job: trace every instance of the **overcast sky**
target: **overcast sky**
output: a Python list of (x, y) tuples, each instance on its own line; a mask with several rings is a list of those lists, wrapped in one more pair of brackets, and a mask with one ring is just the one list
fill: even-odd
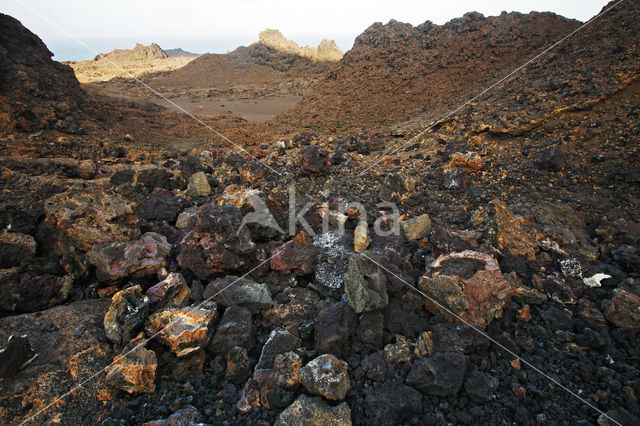
[(265, 28), (277, 28), (288, 38), (300, 44), (317, 45), (322, 38), (334, 39), (343, 50), (351, 48), (354, 38), (374, 22), (388, 22), (391, 18), (416, 25), (429, 20), (437, 24), (442, 24), (469, 11), (477, 11), (487, 15), (496, 15), (503, 11), (550, 11), (583, 21), (598, 13), (608, 2), (600, 0), (387, 0), (327, 0), (323, 1), (283, 0), (262, 1), (254, 0), (106, 0), (0, 0), (0, 11), (18, 19), (28, 28), (42, 38), (58, 60), (88, 59), (96, 55), (47, 21), (44, 17), (101, 53), (117, 48), (131, 48), (137, 41), (146, 44), (157, 42), (164, 48), (182, 47), (199, 53), (210, 52), (224, 52), (256, 41), (258, 33)]

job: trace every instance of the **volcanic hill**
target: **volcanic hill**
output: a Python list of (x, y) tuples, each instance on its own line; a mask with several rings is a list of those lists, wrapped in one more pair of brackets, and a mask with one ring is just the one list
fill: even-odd
[(387, 24), (375, 23), (357, 37), (353, 47), (295, 107), (279, 116), (274, 121), (294, 128), (303, 127), (326, 130), (348, 129), (366, 126), (375, 127), (408, 119), (423, 111), (439, 111), (488, 85), (578, 26), (578, 22), (550, 13), (506, 13), (493, 17), (485, 17), (478, 13), (468, 13), (441, 26), (428, 21), (416, 27), (392, 20)]
[(225, 54), (203, 54), (182, 68), (157, 81), (159, 85), (172, 86), (205, 87), (224, 88), (236, 85), (259, 84), (270, 84), (279, 83), (294, 78), (306, 78), (322, 76), (334, 62), (342, 57), (341, 53), (333, 41), (324, 40), (317, 48), (299, 47), (295, 42), (285, 39), (278, 30), (268, 30), (261, 33), (259, 41), (248, 46), (243, 46)]
[(53, 55), (47, 48), (39, 37), (23, 28), (19, 21), (7, 15), (0, 14), (0, 131), (12, 131), (30, 132), (42, 129), (51, 129), (55, 127), (71, 129), (74, 125), (70, 123), (76, 117), (80, 116), (85, 108), (89, 107), (89, 103), (73, 73), (71, 68), (51, 59)]

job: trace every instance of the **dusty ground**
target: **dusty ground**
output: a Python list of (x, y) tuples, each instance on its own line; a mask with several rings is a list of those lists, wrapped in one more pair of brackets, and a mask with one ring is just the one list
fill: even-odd
[(80, 83), (104, 82), (118, 77), (123, 78), (140, 77), (144, 75), (172, 71), (181, 68), (193, 60), (193, 57), (168, 57), (168, 58), (145, 60), (143, 61), (139, 60), (126, 62), (120, 61), (115, 62), (111, 60), (105, 59), (85, 61), (70, 61), (65, 63), (73, 68), (76, 77)]

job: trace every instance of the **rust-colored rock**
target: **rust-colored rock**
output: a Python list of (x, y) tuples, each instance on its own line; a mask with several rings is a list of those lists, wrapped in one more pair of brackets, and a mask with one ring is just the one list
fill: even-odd
[(511, 294), (511, 285), (504, 279), (497, 262), (493, 257), (485, 253), (467, 250), (441, 256), (430, 265), (428, 272), (431, 276), (422, 276), (419, 282), (419, 287), (431, 300), (425, 301), (425, 307), (434, 312), (439, 312), (453, 320), (456, 316), (477, 326), (483, 327), (487, 325), (496, 317), (500, 315)]
[(490, 209), (494, 215), (495, 225), (495, 240), (499, 248), (508, 252), (515, 256), (523, 256), (526, 260), (531, 261), (535, 260), (535, 245), (533, 240), (529, 234), (525, 231), (521, 222), (513, 215), (504, 202), (495, 199), (490, 205)]
[(446, 168), (450, 170), (459, 169), (469, 173), (473, 173), (481, 170), (483, 166), (482, 159), (478, 153), (472, 152), (465, 153), (455, 153), (451, 154), (450, 160)]
[(354, 252), (360, 252), (364, 251), (369, 247), (370, 241), (367, 222), (360, 221), (356, 227), (354, 231)]
[(303, 171), (308, 174), (315, 175), (325, 174), (329, 169), (331, 163), (329, 160), (329, 152), (327, 149), (314, 145), (306, 145), (300, 151), (300, 165)]
[(105, 368), (105, 383), (112, 387), (126, 392), (130, 394), (137, 393), (153, 393), (155, 390), (155, 380), (157, 364), (156, 356), (154, 352), (144, 348), (144, 334), (140, 333), (136, 338), (132, 340), (124, 349), (122, 354), (116, 356), (111, 364)]
[(170, 347), (171, 351), (178, 357), (182, 357), (204, 348), (208, 344), (212, 332), (211, 325), (216, 315), (216, 304), (211, 304), (205, 307), (171, 308), (154, 313), (148, 320), (145, 328), (148, 335), (155, 336), (163, 343)]
[(313, 268), (316, 262), (317, 249), (312, 243), (310, 238), (303, 230), (290, 241), (274, 249), (272, 255), (270, 262), (271, 268), (284, 274), (288, 274), (294, 272), (298, 275), (307, 275), (313, 272)]

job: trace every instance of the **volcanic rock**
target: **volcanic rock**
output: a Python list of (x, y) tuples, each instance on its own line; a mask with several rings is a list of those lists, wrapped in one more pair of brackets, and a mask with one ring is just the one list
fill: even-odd
[(167, 190), (172, 189), (172, 180), (173, 174), (163, 167), (151, 166), (152, 167), (147, 167), (137, 171), (133, 179), (133, 185), (138, 186), (142, 186), (149, 191), (153, 191), (156, 188), (161, 188)]
[(152, 232), (147, 232), (137, 241), (121, 242), (102, 244), (95, 247), (87, 253), (88, 261), (96, 267), (96, 274), (99, 279), (106, 281), (111, 281), (129, 277), (136, 278), (154, 274), (166, 265), (165, 257), (170, 253), (171, 247), (165, 236)]
[(478, 249), (479, 245), (476, 232), (472, 231), (455, 231), (438, 225), (434, 226), (430, 236), (429, 241), (434, 247), (436, 254), (447, 254), (453, 251), (475, 250)]
[(403, 362), (404, 363), (409, 363), (412, 358), (412, 349), (411, 342), (405, 337), (401, 335), (397, 334), (395, 335), (396, 343), (394, 344), (389, 344), (384, 347), (384, 359), (387, 364), (391, 364)]
[(429, 216), (425, 214), (409, 219), (399, 222), (400, 229), (404, 238), (408, 241), (416, 240), (424, 238), (431, 232), (431, 222)]
[(226, 366), (225, 379), (236, 385), (241, 385), (245, 383), (252, 373), (255, 361), (250, 358), (246, 349), (239, 346), (233, 346), (225, 356), (226, 362)]
[(121, 345), (126, 345), (137, 331), (141, 328), (146, 318), (149, 307), (149, 299), (143, 295), (142, 288), (138, 285), (136, 285), (117, 292), (112, 298), (111, 304), (104, 318), (104, 327), (107, 338), (114, 343)]
[(285, 330), (279, 329), (275, 329), (270, 334), (262, 349), (260, 358), (256, 366), (256, 370), (263, 369), (269, 369), (273, 368), (274, 362), (277, 355), (287, 352), (294, 351), (300, 347), (301, 341), (298, 337)]
[(183, 230), (189, 227), (190, 221), (193, 218), (197, 218), (198, 214), (198, 207), (190, 207), (181, 212), (177, 217), (175, 225), (177, 229)]
[(301, 345), (302, 340), (285, 330), (277, 329), (272, 331), (264, 345), (253, 376), (260, 389), (260, 396), (262, 405), (272, 408), (281, 408), (291, 403), (295, 397), (295, 393), (288, 389), (299, 383), (299, 372), (302, 365), (302, 360), (295, 352)]
[(326, 173), (331, 165), (331, 163), (328, 158), (329, 154), (328, 150), (315, 145), (306, 145), (300, 151), (300, 166), (305, 173), (312, 175), (318, 175)]
[(150, 302), (154, 304), (157, 309), (170, 308), (180, 308), (188, 305), (191, 298), (191, 290), (188, 286), (184, 278), (180, 273), (173, 272), (168, 274), (166, 278), (148, 289), (146, 292)]
[(388, 297), (386, 287), (386, 277), (380, 267), (368, 258), (371, 254), (364, 253), (353, 255), (350, 259), (346, 278), (345, 279), (345, 294), (349, 305), (353, 308), (356, 313), (360, 313), (384, 308), (388, 302)]
[(290, 351), (276, 355), (273, 364), (273, 368), (258, 368), (254, 371), (253, 378), (260, 389), (260, 399), (263, 406), (267, 408), (283, 408), (290, 404), (295, 398), (295, 394), (292, 390), (300, 383), (300, 372), (303, 364), (302, 359), (297, 353)]
[(381, 346), (383, 342), (384, 322), (384, 315), (380, 312), (367, 312), (360, 316), (358, 325), (357, 334), (358, 339), (362, 342), (377, 348)]
[(468, 250), (440, 256), (429, 268), (432, 277), (424, 276), (420, 278), (419, 287), (426, 294), (430, 300), (425, 301), (425, 305), (434, 312), (440, 312), (444, 315), (453, 319), (460, 318), (477, 326), (483, 327), (496, 317), (500, 315), (511, 294), (511, 287), (505, 280), (495, 259), (488, 254)]
[(474, 371), (464, 382), (464, 388), (467, 394), (479, 400), (490, 401), (495, 397), (495, 392), (499, 386), (499, 381), (495, 377), (483, 372)]
[(226, 309), (218, 326), (215, 334), (208, 348), (214, 353), (219, 354), (226, 354), (235, 346), (240, 346), (250, 351), (253, 347), (254, 342), (253, 331), (253, 326), (251, 317), (251, 313), (248, 308), (237, 306), (231, 306)]
[(223, 306), (242, 306), (247, 308), (252, 312), (257, 312), (263, 309), (269, 308), (273, 302), (267, 285), (263, 283), (258, 283), (248, 278), (238, 277), (230, 275), (223, 278), (219, 278), (209, 283), (206, 288), (203, 296), (206, 300), (212, 299)]
[(288, 408), (281, 412), (273, 426), (287, 426), (291, 425), (302, 426), (317, 426), (322, 425), (351, 426), (351, 411), (346, 403), (342, 403), (334, 407), (329, 405), (320, 397), (309, 397), (305, 395), (300, 395)]
[(170, 194), (153, 194), (146, 198), (137, 209), (140, 217), (148, 221), (155, 220), (164, 220), (172, 224), (176, 219), (180, 210), (180, 199)]
[(415, 184), (412, 179), (402, 175), (394, 173), (391, 173), (386, 175), (381, 185), (379, 196), (382, 201), (398, 203), (403, 203), (411, 197), (415, 191)]
[(390, 381), (374, 388), (367, 394), (363, 405), (365, 417), (370, 424), (383, 424), (387, 425), (405, 423), (410, 417), (422, 414), (422, 395), (416, 390), (411, 387), (405, 385), (394, 381)]
[(320, 353), (331, 353), (341, 358), (348, 351), (350, 338), (353, 336), (356, 330), (356, 322), (357, 318), (354, 312), (349, 305), (341, 302), (337, 302), (321, 310), (315, 321), (315, 336), (314, 338), (316, 351)]
[(133, 204), (118, 196), (103, 192), (97, 189), (72, 189), (53, 196), (46, 200), (44, 206), (47, 217), (46, 221), (57, 229), (56, 251), (62, 256), (62, 264), (67, 272), (83, 271), (87, 268), (84, 253), (90, 250), (96, 245), (119, 241), (127, 241), (140, 237), (137, 228), (137, 219), (133, 215)]
[(242, 218), (241, 212), (237, 208), (230, 205), (218, 206), (214, 204), (203, 205), (198, 213), (197, 219), (189, 221), (188, 230), (180, 244), (181, 250), (177, 259), (180, 266), (190, 270), (200, 279), (205, 280), (211, 278), (216, 274), (239, 269), (246, 264), (245, 256), (255, 251), (255, 245), (252, 241), (248, 228), (241, 226)]
[(613, 297), (609, 300), (605, 300), (603, 303), (604, 312), (607, 319), (616, 326), (622, 328), (626, 328), (634, 330), (640, 329), (640, 296), (624, 289), (618, 288), (613, 291)]
[(469, 364), (469, 358), (463, 354), (452, 352), (439, 352), (428, 358), (419, 359), (415, 361), (407, 378), (407, 384), (428, 395), (444, 396), (457, 394), (463, 383), (466, 371)]
[(12, 376), (34, 359), (37, 355), (32, 349), (29, 341), (26, 335), (20, 336), (11, 335), (6, 344), (0, 351), (0, 378), (6, 378)]
[(499, 249), (504, 250), (515, 256), (523, 256), (527, 261), (531, 261), (535, 260), (535, 245), (530, 235), (526, 233), (521, 223), (510, 211), (504, 202), (495, 199), (490, 205), (490, 210), (492, 211), (495, 223), (495, 240)]
[(369, 245), (370, 241), (367, 222), (361, 220), (356, 227), (354, 231), (354, 241), (353, 239), (354, 247), (354, 251), (358, 253), (358, 252), (362, 252), (366, 250)]
[(201, 171), (194, 174), (189, 178), (188, 186), (186, 191), (186, 195), (192, 198), (205, 197), (211, 194), (211, 188), (206, 177), (205, 173)]
[(32, 236), (25, 234), (4, 232), (0, 234), (0, 268), (10, 268), (19, 265), (23, 260), (27, 260), (36, 254), (36, 242)]
[(145, 327), (146, 332), (150, 336), (156, 336), (161, 342), (170, 347), (171, 351), (178, 357), (183, 357), (206, 347), (212, 333), (212, 324), (217, 312), (217, 307), (213, 304), (208, 304), (207, 307), (170, 308), (157, 312), (150, 316)]
[(300, 370), (300, 374), (301, 382), (309, 393), (320, 395), (331, 400), (343, 400), (351, 386), (348, 374), (348, 364), (331, 354), (323, 354), (311, 361)]
[(144, 426), (183, 426), (201, 424), (202, 417), (199, 411), (193, 406), (187, 406), (178, 410), (167, 418), (166, 419), (156, 420), (144, 423)]
[(127, 346), (123, 349), (122, 353), (116, 356), (111, 364), (105, 368), (106, 377), (104, 378), (105, 383), (114, 388), (131, 394), (136, 393), (153, 393), (155, 390), (155, 380), (157, 364), (156, 356), (154, 352), (145, 348), (144, 334), (140, 333), (135, 339), (131, 340)]
[(313, 268), (316, 262), (317, 250), (310, 238), (303, 230), (294, 239), (274, 249), (270, 261), (271, 268), (284, 274), (288, 274), (294, 272), (299, 276), (307, 275), (313, 272)]
[(478, 153), (472, 152), (465, 153), (454, 153), (450, 156), (450, 160), (447, 168), (451, 170), (458, 168), (468, 173), (473, 173), (478, 171), (482, 169), (482, 159)]

